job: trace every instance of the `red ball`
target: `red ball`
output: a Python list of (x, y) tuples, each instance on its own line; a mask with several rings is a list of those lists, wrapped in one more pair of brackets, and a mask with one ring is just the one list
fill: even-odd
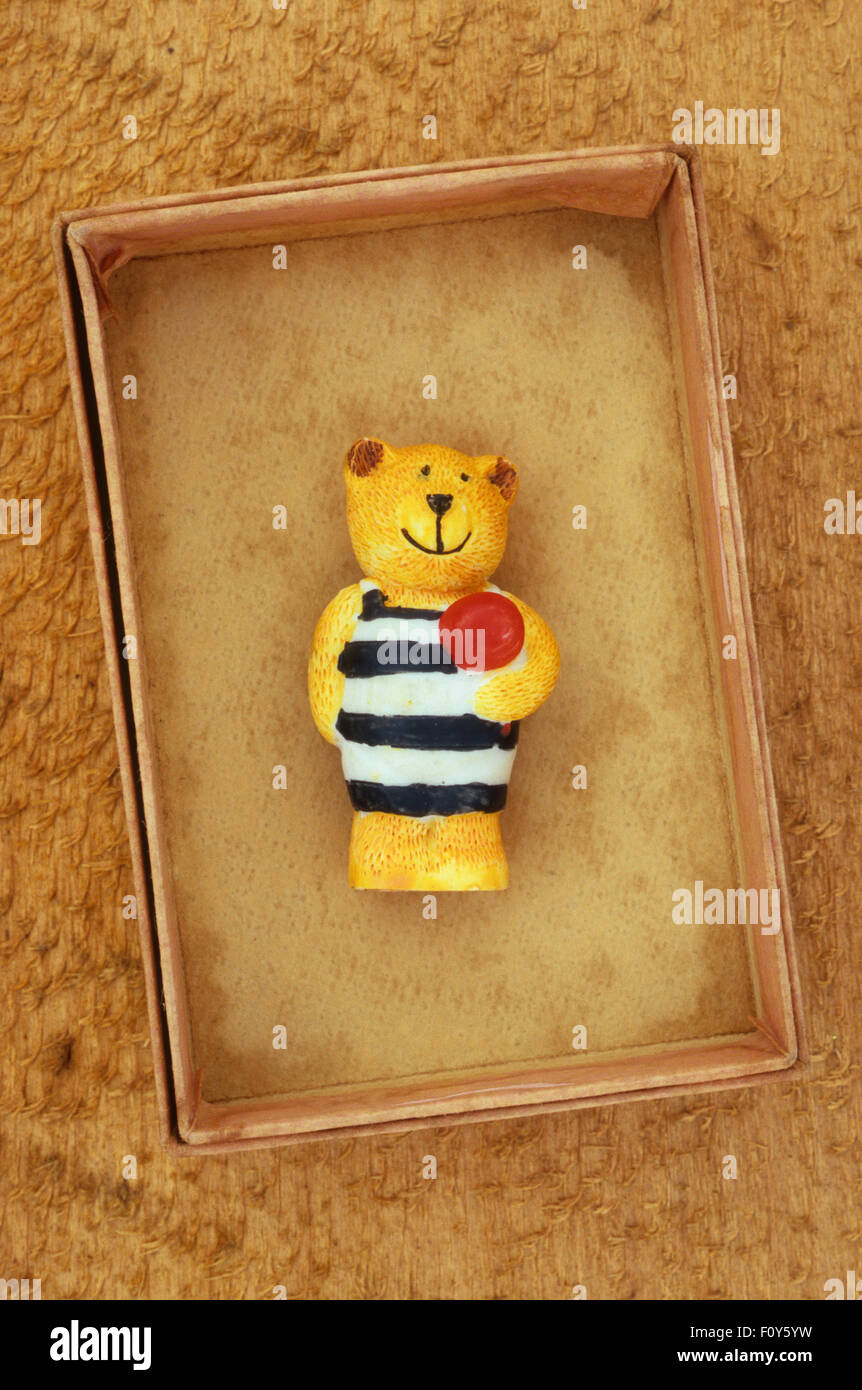
[(525, 633), (522, 615), (516, 605), (504, 595), (492, 592), (481, 592), (460, 599), (451, 604), (439, 620), (441, 642), (446, 652), (457, 666), (466, 670), (492, 670), (505, 666), (517, 656), (523, 647)]

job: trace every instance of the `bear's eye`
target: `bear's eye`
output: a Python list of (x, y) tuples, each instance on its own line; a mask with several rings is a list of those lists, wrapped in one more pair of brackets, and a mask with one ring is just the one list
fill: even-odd
[(465, 482), (469, 481), (469, 475), (463, 473), (459, 476), (461, 476), (461, 480)]
[(425, 465), (420, 471), (421, 475), (425, 477), (429, 476), (430, 472), (430, 465)]

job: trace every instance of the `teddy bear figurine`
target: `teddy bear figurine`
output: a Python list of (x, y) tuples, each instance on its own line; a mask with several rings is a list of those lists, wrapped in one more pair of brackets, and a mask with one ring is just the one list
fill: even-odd
[(343, 772), (354, 811), (349, 856), (349, 882), (353, 888), (398, 891), (496, 890), (508, 887), (508, 868), (499, 825), (522, 720), (547, 700), (557, 680), (560, 662), (558, 646), (548, 625), (526, 605), (488, 583), (506, 549), (508, 511), (518, 489), (518, 473), (507, 459), (494, 455), (473, 457), (436, 444), (396, 448), (368, 436), (349, 448), (344, 466), (350, 539), (365, 579), (340, 591), (325, 609), (314, 632), (309, 669), (309, 699), (318, 731), (341, 750)]

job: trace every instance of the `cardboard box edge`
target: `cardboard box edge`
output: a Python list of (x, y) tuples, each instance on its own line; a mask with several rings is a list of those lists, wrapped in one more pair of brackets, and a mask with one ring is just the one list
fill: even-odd
[[(154, 1076), (157, 1119), (161, 1143), (168, 1142), (173, 1131), (172, 1079), (170, 1072), (170, 1045), (162, 1012), (161, 970), (153, 938), (153, 908), (146, 879), (144, 847), (147, 832), (141, 827), (135, 790), (134, 764), (128, 734), (128, 709), (119, 669), (114, 609), (111, 597), (108, 561), (94, 452), (93, 427), (99, 435), (97, 414), (87, 408), (86, 369), (79, 339), (86, 343), (83, 323), (76, 311), (73, 284), (77, 283), (67, 259), (67, 218), (61, 213), (52, 220), (50, 236), (57, 277), (61, 317), (84, 486), (90, 544), (108, 674), (113, 720), (136, 898), (136, 908), (145, 905), (137, 917), (137, 935), (140, 944)], [(96, 514), (99, 520), (98, 532), (93, 525)]]
[(709, 239), (701, 159), (697, 148), (686, 146), (693, 201), (701, 255), (702, 271), (712, 343), (718, 402), (718, 413), (727, 475), (730, 512), (733, 524), (741, 596), (747, 624), (754, 638), (749, 644), (750, 678), (757, 720), (768, 813), (771, 821), (777, 875), (781, 891), (784, 945), (797, 1040), (797, 1051), (800, 1064), (805, 1067), (810, 1060), (792, 908), (774, 779), (751, 594), (733, 445), (726, 402), (721, 389), (722, 365), (717, 302)]

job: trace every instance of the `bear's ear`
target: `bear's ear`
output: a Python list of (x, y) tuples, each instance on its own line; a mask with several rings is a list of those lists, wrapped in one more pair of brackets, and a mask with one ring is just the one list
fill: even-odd
[(387, 447), (381, 440), (371, 437), (363, 437), (354, 443), (348, 451), (345, 460), (345, 468), (356, 477), (367, 477), (381, 462)]
[(516, 468), (509, 460), (501, 456), (490, 459), (490, 466), (487, 472), (488, 481), (498, 488), (505, 501), (511, 502), (517, 493), (519, 480)]

